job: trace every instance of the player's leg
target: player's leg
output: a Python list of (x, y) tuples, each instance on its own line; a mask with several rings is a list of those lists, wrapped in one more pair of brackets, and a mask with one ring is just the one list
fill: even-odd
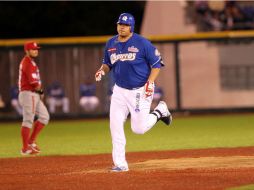
[(69, 99), (66, 97), (65, 96), (62, 100), (63, 110), (64, 113), (69, 113)]
[(18, 103), (18, 105), (17, 110), (20, 116), (22, 116), (23, 112), (22, 106)]
[(90, 97), (86, 97), (86, 104), (85, 111), (89, 112), (93, 111), (92, 110), (91, 98)]
[(47, 101), (49, 108), (49, 112), (51, 113), (55, 113), (56, 107), (56, 102), (57, 104), (56, 100), (57, 101), (55, 98), (51, 97), (50, 96), (47, 100)]
[(92, 96), (91, 98), (90, 96), (90, 101), (91, 111), (95, 110), (97, 108), (99, 104), (99, 100), (96, 96)]
[(122, 96), (122, 91), (123, 89), (117, 86), (115, 86), (111, 100), (110, 109), (110, 128), (112, 140), (113, 149), (112, 152), (113, 161), (115, 166), (118, 167), (123, 167), (128, 170), (128, 165), (125, 156), (125, 150), (126, 140), (124, 130), (124, 124), (128, 115), (129, 112), (123, 95)]
[(156, 107), (155, 107), (153, 112), (151, 113), (154, 114), (157, 118), (157, 120), (161, 120), (163, 122), (167, 125), (170, 125), (172, 121), (172, 117), (171, 113), (170, 113), (167, 105), (166, 102), (162, 101), (160, 101)]
[(30, 137), (29, 141), (29, 145), (36, 149), (38, 151), (40, 151), (36, 143), (36, 139), (39, 134), (44, 127), (48, 124), (49, 120), (49, 114), (46, 107), (42, 101), (40, 100), (39, 100), (36, 106), (36, 115), (38, 115), (38, 119), (34, 122), (34, 126), (33, 131)]
[(35, 107), (36, 103), (38, 100), (34, 94), (34, 93), (26, 91), (24, 91), (19, 93), (19, 102), (23, 109), (23, 120), (21, 128), (21, 134), (23, 146), (21, 152), (22, 155), (27, 155), (37, 153), (29, 147), (29, 141), (30, 131), (32, 127), (35, 114)]
[(86, 110), (87, 100), (87, 98), (85, 97), (81, 97), (79, 103), (82, 108), (82, 109)]
[(152, 96), (145, 98), (143, 88), (140, 88), (136, 90), (130, 90), (129, 92), (128, 107), (131, 113), (131, 127), (133, 132), (137, 134), (143, 134), (149, 130), (154, 126), (157, 121), (157, 117), (153, 114), (150, 114), (150, 110), (153, 97)]

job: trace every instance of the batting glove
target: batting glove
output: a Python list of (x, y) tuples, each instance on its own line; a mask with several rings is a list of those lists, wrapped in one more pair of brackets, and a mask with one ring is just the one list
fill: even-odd
[(96, 72), (95, 77), (96, 82), (97, 81), (101, 81), (102, 76), (106, 74), (105, 73), (102, 69), (100, 69)]
[(154, 93), (154, 86), (155, 88), (154, 82), (147, 81), (147, 82), (144, 87), (145, 87), (145, 96), (146, 98), (150, 96)]

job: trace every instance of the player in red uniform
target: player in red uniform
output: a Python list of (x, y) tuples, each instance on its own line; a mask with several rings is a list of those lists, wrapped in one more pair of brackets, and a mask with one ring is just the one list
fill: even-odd
[[(36, 42), (26, 42), (24, 45), (24, 49), (26, 54), (22, 60), (19, 67), (19, 101), (23, 109), (23, 120), (21, 129), (21, 133), (23, 145), (21, 152), (22, 155), (27, 155), (36, 154), (41, 152), (36, 143), (36, 138), (45, 125), (47, 125), (49, 121), (49, 114), (44, 104), (41, 99), (43, 98), (43, 91), (40, 77), (39, 70), (34, 60), (38, 56), (40, 47), (38, 46)], [(35, 115), (39, 118), (34, 122)], [(31, 135), (30, 134), (30, 130), (33, 128)]]

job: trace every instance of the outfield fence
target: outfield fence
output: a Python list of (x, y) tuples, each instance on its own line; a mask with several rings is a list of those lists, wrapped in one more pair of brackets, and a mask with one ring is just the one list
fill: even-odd
[[(170, 106), (170, 108), (176, 111), (194, 111), (246, 110), (250, 111), (254, 110), (254, 36), (254, 31), (238, 31), (236, 32), (220, 32), (177, 35), (165, 36), (152, 36), (148, 37), (156, 46), (161, 53), (166, 66), (163, 68), (157, 81), (157, 86), (163, 87), (165, 100)], [(85, 114), (79, 106), (79, 86), (87, 76), (93, 76), (96, 71), (100, 66), (102, 61), (104, 45), (110, 36), (94, 37), (51, 38), (29, 39), (0, 40), (0, 93), (7, 104), (5, 112), (11, 111), (10, 102), (10, 88), (17, 82), (18, 76), (18, 69), (20, 61), (24, 55), (23, 48), (24, 42), (28, 40), (36, 40), (41, 46), (40, 55), (37, 60), (39, 66), (43, 84), (45, 88), (55, 81), (60, 81), (65, 88), (66, 94), (70, 98), (70, 103), (71, 114), (76, 115)], [(97, 83), (97, 95), (100, 100), (100, 105), (95, 114), (107, 114), (109, 107), (109, 90), (112, 84), (109, 75), (101, 83)]]

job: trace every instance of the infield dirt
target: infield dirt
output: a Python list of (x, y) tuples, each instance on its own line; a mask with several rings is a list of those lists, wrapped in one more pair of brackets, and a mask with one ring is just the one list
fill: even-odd
[(118, 190), (141, 189), (161, 190), (159, 189), (182, 190), (220, 190), (243, 185), (254, 184), (254, 147), (245, 147), (243, 148), (222, 148), (212, 149), (190, 150), (150, 152), (145, 152), (127, 153), (127, 158), (129, 162), (130, 171), (121, 173), (111, 173), (109, 170), (112, 164), (110, 154), (75, 156), (40, 156), (20, 158), (8, 158), (0, 159), (0, 189), (6, 190), (23, 189), (21, 190), (44, 189), (78, 190), (83, 189), (114, 189)]

